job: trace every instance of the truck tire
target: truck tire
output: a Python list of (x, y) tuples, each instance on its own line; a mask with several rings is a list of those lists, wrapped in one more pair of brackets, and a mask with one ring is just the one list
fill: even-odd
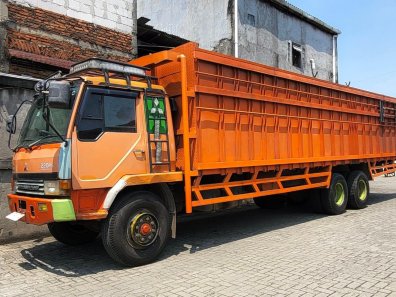
[(324, 213), (331, 215), (337, 215), (342, 213), (345, 211), (348, 199), (348, 190), (347, 183), (345, 179), (342, 175), (337, 173), (333, 173), (329, 189), (322, 189), (320, 193), (320, 197), (322, 208)]
[(370, 192), (368, 179), (365, 173), (361, 171), (353, 171), (349, 176), (347, 181), (349, 192), (348, 203), (348, 207), (354, 209), (361, 209), (366, 207)]
[(278, 209), (284, 207), (285, 205), (286, 200), (284, 196), (282, 195), (269, 195), (267, 196), (255, 198), (253, 199), (255, 204), (259, 207), (263, 209)]
[(77, 223), (71, 222), (54, 222), (47, 225), (50, 232), (53, 237), (60, 242), (69, 245), (79, 245), (88, 243), (94, 241), (100, 233), (89, 229), (84, 226)]
[(120, 264), (126, 266), (137, 266), (149, 263), (156, 259), (162, 251), (166, 244), (170, 236), (171, 219), (168, 211), (159, 197), (151, 192), (139, 191), (140, 192), (128, 193), (119, 200), (111, 209), (107, 218), (102, 225), (102, 239), (104, 247), (111, 258)]

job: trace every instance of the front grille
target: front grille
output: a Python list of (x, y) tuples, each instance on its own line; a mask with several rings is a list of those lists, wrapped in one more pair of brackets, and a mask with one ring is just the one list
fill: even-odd
[(54, 180), (58, 179), (58, 172), (53, 172), (51, 173), (14, 173), (13, 176), (14, 180)]
[(16, 193), (30, 194), (33, 195), (44, 195), (44, 181), (42, 180), (18, 180), (16, 181), (15, 182), (15, 189)]

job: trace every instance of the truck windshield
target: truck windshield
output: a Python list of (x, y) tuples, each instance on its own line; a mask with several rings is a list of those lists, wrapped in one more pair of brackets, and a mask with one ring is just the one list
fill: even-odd
[(56, 142), (60, 142), (62, 141), (56, 133), (43, 115), (45, 112), (48, 116), (48, 120), (55, 128), (61, 136), (65, 137), (66, 135), (74, 100), (78, 92), (81, 82), (73, 83), (71, 87), (71, 102), (66, 106), (44, 106), (44, 100), (42, 96), (36, 99), (29, 110), (23, 125), (18, 143), (18, 147), (26, 147), (32, 144), (39, 144)]

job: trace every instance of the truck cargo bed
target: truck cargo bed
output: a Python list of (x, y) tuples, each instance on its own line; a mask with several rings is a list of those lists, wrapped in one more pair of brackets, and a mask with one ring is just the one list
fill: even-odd
[[(198, 176), (193, 182), (193, 188), (202, 186), (202, 176), (219, 175), (225, 178), (217, 184), (232, 180), (235, 174), (248, 174), (247, 180), (252, 181), (269, 172), (283, 176), (289, 176), (286, 172), (298, 168), (303, 171), (296, 175), (305, 180), (304, 185), (310, 184), (314, 179), (305, 175), (331, 171), (331, 167), (347, 164), (367, 164), (370, 168), (370, 173), (374, 176), (383, 170), (394, 169), (394, 161), (396, 157), (396, 99), (382, 95), (340, 85), (201, 49), (195, 43), (187, 43), (168, 52), (186, 55), (187, 74), (188, 115), (182, 114), (181, 97), (181, 82), (180, 63), (176, 61), (165, 63), (154, 63), (155, 54), (140, 60), (141, 64), (150, 65), (151, 58), (152, 73), (166, 89), (170, 97), (174, 97), (178, 106), (178, 112), (174, 122), (177, 133), (177, 168), (185, 170), (183, 140), (182, 116), (188, 116), (189, 129), (188, 134), (191, 165), (191, 176)], [(222, 197), (236, 194), (223, 188)], [(279, 188), (285, 186), (276, 182), (271, 187)], [(258, 191), (251, 183), (254, 193)], [(323, 183), (329, 182), (323, 179)]]

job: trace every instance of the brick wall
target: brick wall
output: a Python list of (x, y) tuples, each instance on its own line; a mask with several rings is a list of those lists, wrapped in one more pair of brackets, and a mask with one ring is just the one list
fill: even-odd
[[(63, 40), (57, 40), (44, 35), (30, 34), (10, 29), (8, 32), (8, 49), (15, 49), (31, 53), (49, 57), (72, 61), (80, 61), (95, 56), (122, 61), (129, 61), (132, 57), (127, 50), (124, 55), (103, 51), (96, 50), (93, 48), (82, 47)], [(114, 44), (108, 44), (116, 48)], [(85, 39), (79, 39), (83, 41)]]
[[(28, 75), (38, 78), (46, 77), (58, 70), (66, 70), (71, 64), (94, 56), (121, 61), (129, 61), (137, 51), (136, 44), (136, 11), (132, 11), (134, 0), (31, 0), (0, 0), (0, 71), (16, 74)], [(8, 221), (4, 217), (9, 213), (6, 196), (10, 191), (10, 184), (11, 170), (0, 166), (0, 243), (33, 236), (49, 234), (45, 226), (40, 227)], [(32, 90), (27, 90), (13, 86), (0, 87), (0, 165), (8, 163), (11, 157), (11, 152), (7, 147), (7, 135), (5, 131), (5, 118), (14, 113), (22, 99), (32, 99)], [(23, 123), (24, 114), (20, 112), (21, 117), (18, 121), (19, 125)]]
[(119, 50), (123, 52), (132, 53), (132, 35), (119, 32), (91, 23), (81, 20), (73, 18), (60, 14), (38, 8), (34, 9), (18, 5), (9, 4), (8, 9), (9, 19), (19, 25), (27, 27), (31, 29), (41, 30), (49, 33), (53, 33), (61, 36), (83, 41), (105, 47)]
[(58, 13), (70, 17), (106, 27), (107, 28), (122, 32), (129, 34), (133, 32), (136, 20), (135, 15), (136, 12), (134, 8), (135, 0), (56, 0), (8, 0), (11, 2), (28, 7), (34, 7)]
[[(53, 67), (65, 69), (65, 64), (70, 65), (70, 62), (77, 62), (92, 57), (98, 57), (125, 62), (133, 59), (134, 47), (134, 35), (121, 32), (103, 26), (67, 16), (59, 13), (38, 8), (28, 7), (9, 2), (7, 4), (8, 10), (7, 41), (7, 47), (10, 61), (9, 72), (15, 74), (20, 74), (29, 75), (37, 77), (44, 77), (53, 72)], [(32, 61), (32, 67), (30, 70), (29, 65), (18, 63), (22, 60)]]

